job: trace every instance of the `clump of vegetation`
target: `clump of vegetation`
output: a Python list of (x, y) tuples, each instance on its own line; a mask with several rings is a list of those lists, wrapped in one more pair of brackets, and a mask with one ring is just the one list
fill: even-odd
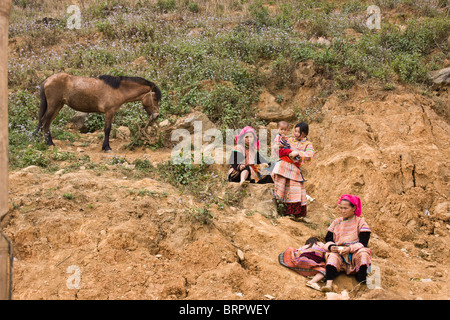
[(213, 214), (207, 206), (203, 207), (205, 208), (189, 208), (187, 211), (186, 209), (188, 218), (190, 221), (195, 222), (208, 225), (212, 223), (214, 218)]
[(209, 178), (209, 174), (206, 172), (207, 168), (207, 164), (202, 161), (202, 164), (187, 163), (176, 163), (172, 160), (161, 163), (157, 165), (157, 170), (161, 177), (167, 182), (177, 187), (185, 187), (189, 186), (190, 189), (193, 190), (203, 182), (205, 182)]

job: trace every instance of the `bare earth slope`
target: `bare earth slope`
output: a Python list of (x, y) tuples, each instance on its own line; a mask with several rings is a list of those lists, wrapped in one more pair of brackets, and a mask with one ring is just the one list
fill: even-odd
[[(345, 100), (333, 93), (323, 106), (324, 120), (310, 124), (310, 140), (314, 143), (317, 153), (313, 163), (306, 168), (307, 192), (314, 200), (308, 207), (309, 223), (296, 222), (286, 217), (272, 218), (275, 208), (271, 200), (269, 186), (249, 185), (247, 198), (237, 207), (211, 208), (214, 218), (210, 224), (202, 224), (191, 220), (189, 208), (202, 208), (201, 204), (193, 197), (158, 179), (148, 178), (128, 178), (124, 169), (108, 167), (101, 171), (82, 168), (62, 174), (44, 172), (35, 167), (10, 173), (10, 210), (1, 227), (13, 242), (15, 253), (13, 299), (269, 299), (326, 299), (326, 295), (305, 287), (306, 279), (278, 264), (278, 255), (289, 246), (301, 246), (309, 236), (324, 236), (330, 222), (337, 217), (336, 202), (342, 193), (360, 194), (363, 202), (363, 214), (373, 231), (369, 245), (373, 251), (373, 264), (380, 268), (381, 288), (372, 290), (357, 285), (353, 278), (340, 276), (336, 282), (335, 291), (348, 290), (352, 299), (449, 299), (449, 189), (450, 125), (434, 112), (432, 99), (409, 88), (398, 87), (394, 90), (386, 91), (354, 86)], [(129, 141), (112, 138), (113, 154), (101, 153), (99, 141), (91, 135), (81, 135), (81, 139), (73, 144), (56, 140), (58, 150), (73, 152), (78, 155), (88, 154), (94, 164), (108, 164), (112, 156), (125, 157), (130, 162), (137, 158), (150, 157), (152, 164), (170, 159), (170, 149), (129, 151), (122, 147)], [(80, 289), (74, 288), (67, 282), (72, 273), (67, 272), (70, 265), (81, 271)], [(236, 192), (235, 186), (225, 184), (215, 193)], [(225, 180), (225, 166), (221, 172)]]

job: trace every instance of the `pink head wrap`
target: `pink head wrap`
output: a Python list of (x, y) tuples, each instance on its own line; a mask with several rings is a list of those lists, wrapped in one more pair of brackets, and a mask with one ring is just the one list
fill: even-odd
[(254, 144), (253, 146), (255, 150), (259, 150), (259, 148), (260, 144), (255, 131), (251, 126), (246, 126), (241, 130), (240, 134), (236, 136), (236, 142), (237, 144), (240, 138), (246, 136), (244, 135), (250, 132), (253, 133), (255, 138), (254, 140)]
[(360, 198), (354, 195), (346, 194), (345, 194), (341, 196), (338, 202), (340, 204), (342, 200), (346, 200), (350, 202), (356, 207), (355, 212), (355, 214), (358, 218), (361, 214), (361, 202)]

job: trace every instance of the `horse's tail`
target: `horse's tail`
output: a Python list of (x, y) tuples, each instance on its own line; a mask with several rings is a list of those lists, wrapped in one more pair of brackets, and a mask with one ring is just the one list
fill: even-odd
[(42, 128), (42, 120), (47, 110), (47, 99), (45, 93), (44, 86), (46, 81), (44, 81), (41, 86), (40, 89), (40, 100), (41, 98), (40, 104), (40, 108), (38, 122), (38, 126), (36, 131), (35, 132), (36, 135)]

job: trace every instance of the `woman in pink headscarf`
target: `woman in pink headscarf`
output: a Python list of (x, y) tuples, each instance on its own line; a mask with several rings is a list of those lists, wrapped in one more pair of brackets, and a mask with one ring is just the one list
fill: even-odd
[(268, 183), (273, 182), (270, 175), (262, 176), (260, 168), (260, 164), (269, 162), (259, 154), (259, 141), (255, 131), (252, 127), (248, 126), (241, 130), (240, 134), (236, 136), (236, 144), (230, 156), (229, 160), (230, 168), (228, 174), (228, 181), (233, 182), (238, 182), (241, 184), (252, 182), (261, 183)]
[(364, 218), (361, 217), (361, 203), (360, 198), (354, 195), (346, 194), (341, 196), (338, 202), (340, 211), (342, 216), (334, 220), (329, 227), (325, 240), (326, 242), (325, 247), (328, 251), (325, 256), (326, 260), (326, 284), (321, 290), (325, 292), (332, 290), (332, 282), (340, 272), (344, 272), (348, 275), (355, 274), (358, 282), (366, 282), (367, 270), (371, 262), (371, 250), (367, 247), (370, 237), (371, 231)]

